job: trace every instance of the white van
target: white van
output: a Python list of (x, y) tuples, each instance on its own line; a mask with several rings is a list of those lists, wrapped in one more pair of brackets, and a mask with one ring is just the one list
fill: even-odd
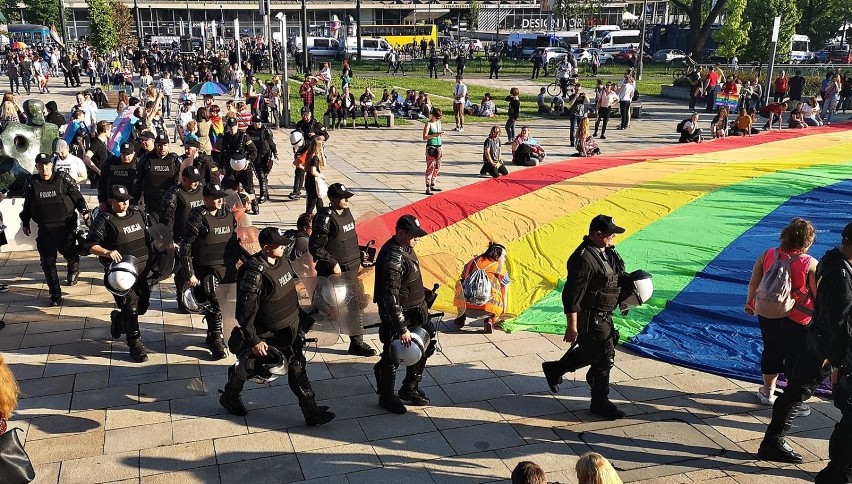
[(638, 48), (642, 39), (640, 30), (620, 30), (616, 31), (610, 31), (605, 34), (596, 41), (595, 45), (606, 53), (614, 54), (631, 47)]
[[(317, 58), (325, 57), (330, 58), (337, 58), (340, 48), (340, 44), (338, 39), (326, 37), (307, 37), (308, 52)], [(296, 46), (301, 52), (302, 48), (302, 41), (300, 36), (296, 36)]]
[(567, 47), (575, 48), (581, 46), (581, 33), (578, 31), (556, 31), (553, 35)]
[[(392, 49), (391, 45), (383, 38), (375, 38), (365, 37), (361, 39), (361, 56), (363, 60), (372, 60), (381, 61), (385, 59)], [(357, 37), (348, 37), (346, 48), (350, 59), (356, 60), (357, 56)]]
[(537, 48), (544, 47), (566, 47), (560, 38), (547, 33), (535, 32), (537, 33), (523, 33), (515, 32), (510, 34), (508, 39), (509, 45), (518, 44), (521, 48), (521, 56), (525, 58), (530, 57)]
[(810, 40), (807, 35), (793, 34), (791, 40), (791, 45), (790, 60), (794, 63), (801, 63), (810, 62), (814, 55), (810, 48)]

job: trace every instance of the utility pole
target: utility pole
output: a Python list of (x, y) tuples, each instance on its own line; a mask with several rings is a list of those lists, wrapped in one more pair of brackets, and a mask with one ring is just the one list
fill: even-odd
[(362, 59), (361, 54), (361, 39), (362, 41), (361, 32), (361, 0), (356, 0), (356, 45), (357, 59), (360, 60)]
[(309, 74), (308, 63), (307, 26), (308, 19), (307, 14), (306, 0), (301, 0), (302, 20), (302, 27), (301, 31), (302, 41), (302, 49), (301, 53), (303, 70), (305, 74)]
[(775, 17), (774, 21), (770, 47), (770, 53), (768, 69), (768, 74), (765, 82), (766, 86), (764, 92), (765, 99), (764, 100), (765, 105), (768, 105), (770, 98), (773, 74), (777, 51), (777, 46), (780, 30), (781, 15)]
[(647, 18), (646, 10), (647, 8), (647, 0), (643, 0), (642, 9), (641, 16), (642, 14), (641, 23), (640, 43), (638, 51), (638, 58), (639, 56), (637, 67), (638, 65), (637, 75), (636, 80), (642, 80), (644, 49), (646, 32)]

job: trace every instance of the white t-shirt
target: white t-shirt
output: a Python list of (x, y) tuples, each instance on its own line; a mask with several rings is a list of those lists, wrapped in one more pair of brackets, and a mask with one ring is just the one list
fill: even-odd
[(454, 86), (454, 104), (461, 104), (465, 103), (468, 91), (466, 85), (463, 83), (459, 83)]
[(86, 166), (81, 158), (69, 153), (67, 157), (64, 160), (59, 158), (59, 156), (56, 157), (55, 170), (58, 171), (64, 171), (70, 174), (72, 178), (79, 182), (87, 178), (88, 174), (87, 173)]
[(613, 92), (609, 92), (601, 96), (600, 101), (600, 107), (604, 108), (609, 107), (614, 104), (617, 104), (618, 100), (618, 95)]
[(164, 78), (160, 80), (160, 86), (159, 84), (160, 89), (163, 93), (164, 97), (165, 96), (171, 97), (173, 93), (174, 85), (173, 81), (169, 78), (169, 79)]
[(626, 81), (621, 87), (619, 95), (619, 101), (632, 101), (634, 92), (635, 92), (635, 88), (633, 84)]

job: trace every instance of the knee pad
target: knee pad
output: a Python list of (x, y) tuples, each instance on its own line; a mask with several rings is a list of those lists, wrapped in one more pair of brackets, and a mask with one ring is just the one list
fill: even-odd
[(424, 353), (423, 357), (428, 359), (430, 357), (434, 354), (436, 347), (436, 340), (432, 339), (425, 350)]

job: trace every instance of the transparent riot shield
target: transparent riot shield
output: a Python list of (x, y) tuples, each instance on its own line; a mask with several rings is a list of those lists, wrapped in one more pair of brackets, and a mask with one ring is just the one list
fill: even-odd
[(224, 200), (224, 205), (230, 209), (234, 215), (238, 227), (244, 227), (251, 226), (252, 224), (250, 216), (246, 212), (245, 203), (240, 194), (232, 189), (225, 190), (228, 194)]
[(260, 228), (253, 226), (244, 226), (236, 228), (235, 232), (241, 248), (248, 256), (258, 253), (261, 249), (259, 241), (259, 236)]
[(229, 283), (227, 284), (217, 284), (216, 288), (216, 292), (223, 318), (223, 333), (226, 339), (230, 336), (233, 329), (238, 326), (235, 315), (236, 309), (237, 283)]
[(340, 325), (339, 320), (340, 316), (338, 298), (338, 292), (328, 284), (327, 278), (306, 277), (299, 280), (300, 294), (300, 302), (303, 310), (312, 317), (313, 323), (306, 335), (310, 339), (317, 339), (317, 347), (329, 347), (337, 344), (340, 339)]
[(152, 259), (151, 270), (148, 276), (148, 280), (150, 285), (158, 283), (170, 277), (178, 268), (177, 256), (173, 239), (172, 232), (166, 225), (159, 223), (147, 228), (147, 230), (152, 239), (152, 246), (153, 250)]

